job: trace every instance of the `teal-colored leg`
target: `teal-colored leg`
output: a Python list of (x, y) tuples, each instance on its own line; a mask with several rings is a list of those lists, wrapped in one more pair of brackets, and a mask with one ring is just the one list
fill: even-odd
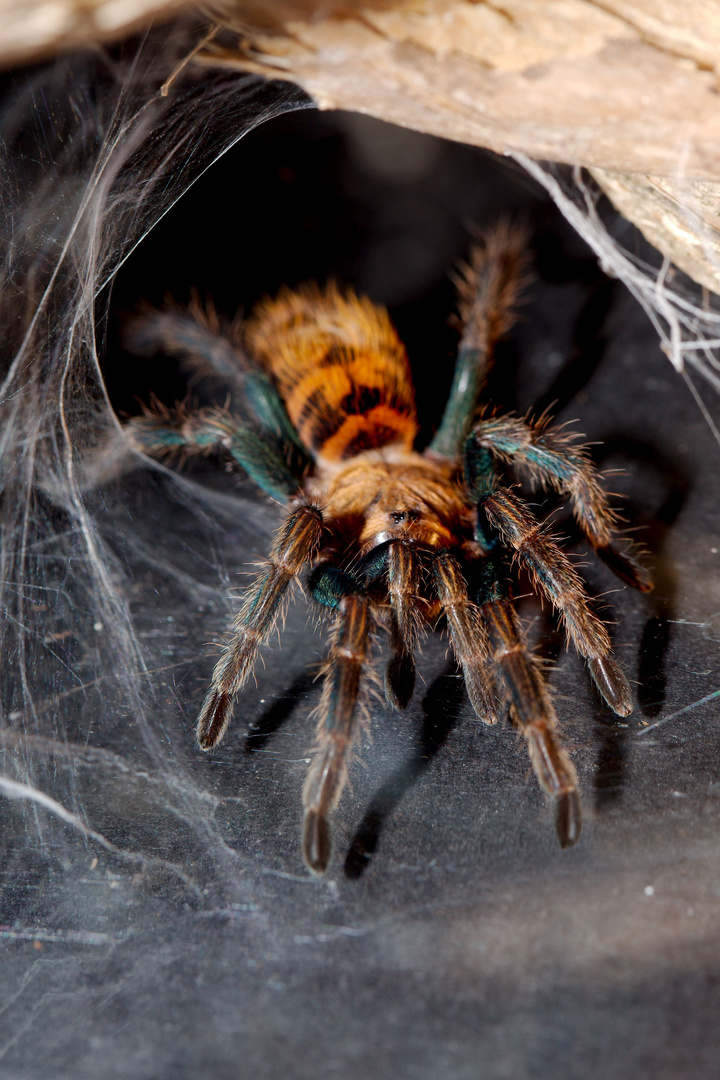
[(292, 445), (297, 453), (306, 459), (306, 454), (274, 383), (266, 373), (254, 367), (241, 345), (239, 326), (234, 323), (224, 328), (212, 306), (204, 307), (196, 300), (185, 310), (153, 311), (137, 316), (130, 321), (126, 333), (127, 346), (137, 354), (150, 356), (161, 350), (178, 357), (186, 370), (192, 375), (219, 380), (233, 392), (248, 411), (254, 423), (280, 441)]
[(431, 452), (453, 460), (461, 455), (464, 443), (473, 426), (481, 392), (491, 364), (495, 344), (508, 330), (514, 321), (513, 307), (516, 303), (527, 276), (526, 233), (520, 228), (501, 222), (471, 253), (469, 262), (461, 268), (458, 283), (458, 307), (463, 330), (457, 357), (452, 387), (439, 429), (429, 446)]
[(200, 410), (194, 413), (180, 409), (173, 411), (158, 407), (154, 412), (148, 412), (130, 421), (126, 426), (133, 440), (143, 450), (154, 457), (176, 452), (203, 454), (226, 450), (260, 488), (272, 497), (284, 502), (298, 493), (301, 477), (291, 469), (275, 448), (254, 431), (240, 426), (236, 418), (224, 409)]
[(596, 470), (585, 448), (577, 443), (574, 435), (551, 429), (543, 422), (532, 424), (513, 416), (484, 418), (478, 423), (468, 443), (468, 454), (478, 458), (484, 453), (494, 456), (498, 461), (518, 465), (526, 471), (532, 479), (549, 486), (569, 498), (576, 521), (598, 554), (623, 581), (645, 593), (652, 589), (652, 583), (646, 571), (637, 562), (629, 544), (619, 544), (614, 534), (618, 518), (600, 484)]

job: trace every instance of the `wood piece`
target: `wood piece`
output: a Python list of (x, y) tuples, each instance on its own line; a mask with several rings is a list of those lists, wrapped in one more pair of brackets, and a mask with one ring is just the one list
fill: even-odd
[[(637, 225), (651, 242), (698, 282), (720, 292), (720, 230), (716, 229), (720, 200), (720, 4), (712, 0), (483, 0), (227, 0), (213, 12), (226, 29), (204, 50), (204, 63), (254, 71), (299, 83), (322, 107), (354, 110), (417, 130), (506, 153), (523, 152), (531, 157), (587, 166), (620, 211)], [(0, 0), (0, 62), (17, 62), (81, 43), (115, 36), (187, 8), (181, 0)]]
[(700, 284), (720, 295), (720, 183), (701, 180), (694, 181), (637, 174), (608, 172), (594, 169), (591, 174), (619, 211), (639, 228), (648, 241), (680, 269)]
[(256, 0), (235, 0), (223, 21), (240, 33), (235, 43), (218, 44), (210, 50), (214, 61), (285, 77), (301, 85), (323, 107), (353, 109), (426, 132), (507, 153), (518, 150), (533, 157), (619, 171), (712, 180), (720, 177), (720, 100), (716, 65), (720, 56), (720, 6), (707, 2), (624, 0), (482, 0), (434, 0), (399, 4), (347, 3), (334, 11), (304, 3), (276, 5)]

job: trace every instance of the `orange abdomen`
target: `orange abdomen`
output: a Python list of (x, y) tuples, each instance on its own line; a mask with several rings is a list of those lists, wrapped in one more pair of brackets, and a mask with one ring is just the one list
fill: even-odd
[(256, 308), (245, 329), (248, 349), (273, 374), (291, 419), (304, 445), (316, 458), (338, 463), (366, 450), (395, 446), (410, 451), (417, 433), (414, 393), (406, 352), (385, 310), (350, 290), (343, 294), (333, 283), (324, 289), (308, 284), (295, 291), (285, 289), (274, 299), (264, 301)]

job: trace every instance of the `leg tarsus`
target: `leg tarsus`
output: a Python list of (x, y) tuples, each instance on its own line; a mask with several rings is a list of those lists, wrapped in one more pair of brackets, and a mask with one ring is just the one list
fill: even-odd
[(555, 802), (555, 829), (561, 848), (566, 849), (575, 845), (580, 838), (582, 827), (581, 805), (579, 796), (576, 790), (569, 790), (556, 797)]
[(508, 489), (500, 488), (482, 497), (482, 506), (492, 526), (498, 529), (504, 541), (515, 551), (520, 562), (525, 566), (538, 590), (552, 603), (564, 622), (567, 635), (579, 654), (587, 660), (590, 673), (604, 699), (620, 715), (628, 715), (632, 710), (632, 694), (624, 674), (612, 656), (610, 639), (605, 623), (591, 610), (579, 574), (554, 539), (545, 534), (529, 508)]
[(385, 673), (384, 687), (386, 699), (390, 705), (399, 710), (405, 710), (412, 696), (414, 690), (416, 675), (414, 656), (403, 648), (394, 650), (388, 661)]
[(313, 809), (308, 809), (305, 813), (303, 824), (302, 853), (307, 866), (315, 875), (323, 875), (327, 869), (330, 859), (332, 847), (330, 830), (328, 820), (326, 816)]
[(303, 792), (305, 812), (303, 831), (303, 854), (308, 867), (316, 874), (323, 874), (329, 862), (331, 851), (331, 838), (328, 817), (338, 803), (347, 779), (348, 759), (355, 736), (357, 706), (362, 674), (368, 651), (370, 617), (368, 599), (360, 595), (345, 595), (337, 604), (338, 612), (324, 685), (317, 731), (317, 753), (308, 773)]
[(204, 750), (210, 749), (222, 739), (230, 718), (234, 700), (252, 672), (259, 649), (271, 634), (289, 585), (313, 557), (320, 542), (323, 526), (322, 514), (318, 507), (303, 504), (290, 514), (276, 536), (271, 548), (269, 564), (255, 579), (233, 624), (233, 634), (214, 669), (211, 684), (198, 718), (197, 727), (198, 742)]
[(511, 704), (511, 713), (518, 728), (526, 740), (531, 761), (539, 786), (554, 800), (556, 812), (556, 832), (563, 848), (578, 842), (581, 828), (581, 812), (575, 769), (559, 738), (555, 710), (538, 663), (527, 650), (517, 616), (510, 602), (505, 598), (496, 597), (481, 606), (481, 616), (487, 628), (493, 661), (498, 675), (506, 687)]
[(592, 678), (598, 690), (605, 701), (616, 714), (622, 717), (630, 715), (633, 710), (632, 692), (628, 682), (621, 668), (611, 656), (606, 656), (588, 659), (588, 667)]
[(624, 583), (643, 593), (651, 592), (654, 586), (649, 574), (636, 560), (631, 551), (623, 550), (616, 544), (609, 544), (595, 548), (597, 555), (614, 574)]
[(218, 744), (227, 728), (232, 712), (234, 701), (230, 694), (217, 690), (211, 687), (207, 694), (199, 715), (196, 734), (199, 746), (204, 751), (208, 751)]

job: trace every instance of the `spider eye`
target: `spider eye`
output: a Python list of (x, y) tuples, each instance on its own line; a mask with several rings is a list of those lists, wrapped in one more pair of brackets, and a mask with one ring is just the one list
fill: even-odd
[(416, 521), (419, 515), (417, 511), (410, 509), (412, 510), (398, 511), (390, 512), (388, 516), (395, 524), (408, 523)]

